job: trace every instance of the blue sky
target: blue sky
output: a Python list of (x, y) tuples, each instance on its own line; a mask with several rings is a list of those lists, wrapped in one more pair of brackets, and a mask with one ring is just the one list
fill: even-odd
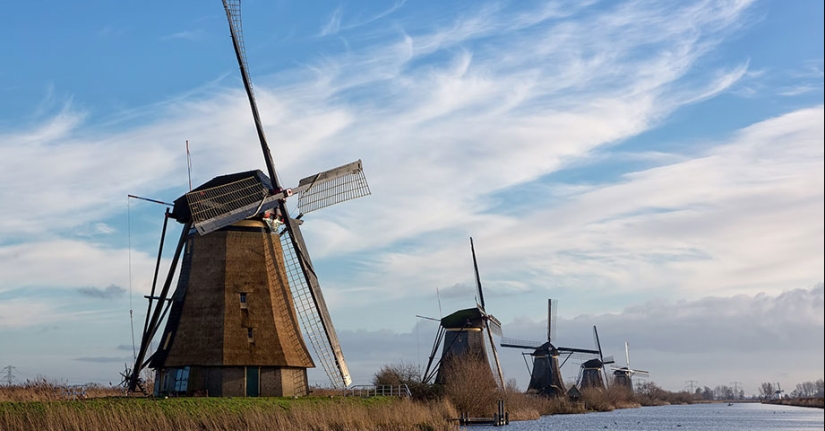
[[(598, 325), (606, 353), (619, 356), (628, 340), (634, 365), (651, 371), (651, 380), (676, 391), (689, 379), (711, 387), (737, 380), (752, 394), (763, 380), (778, 381), (785, 387), (823, 377), (823, 349), (823, 3), (814, 1), (594, 2), (314, 2), (244, 1), (244, 34), (252, 79), (278, 171), (288, 186), (315, 172), (362, 158), (373, 195), (307, 215), (304, 231), (356, 385), (366, 383), (383, 364), (425, 362), (436, 327), (414, 316), (444, 313), (473, 305), (473, 276), (468, 237), (474, 237), (488, 309), (502, 321), (506, 337), (542, 339), (547, 298), (560, 299), (559, 343), (590, 347), (592, 325)], [(132, 354), (129, 308), (142, 324), (164, 208), (127, 198), (127, 193), (170, 201), (187, 191), (185, 140), (191, 145), (194, 184), (225, 173), (264, 167), (236, 64), (221, 2), (44, 2), (14, 2), (3, 9), (8, 19), (0, 33), (0, 366), (15, 365), (21, 380), (41, 375), (74, 383), (115, 381)], [(503, 351), (505, 377), (526, 386), (527, 374), (518, 351)], [(311, 381), (324, 384), (323, 373), (312, 372)]]

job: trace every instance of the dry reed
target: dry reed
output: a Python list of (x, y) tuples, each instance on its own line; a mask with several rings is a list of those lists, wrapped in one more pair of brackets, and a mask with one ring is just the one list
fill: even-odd
[(23, 384), (8, 386), (0, 386), (0, 402), (17, 401), (53, 401), (82, 398), (93, 398), (120, 396), (124, 394), (122, 387), (112, 386), (108, 386), (92, 383), (76, 386), (71, 386), (61, 382), (44, 378), (39, 378), (32, 380), (26, 380)]
[(449, 402), (423, 403), (402, 399), (376, 398), (369, 399), (334, 397), (308, 397), (299, 399), (245, 398), (187, 398), (156, 400), (141, 398), (106, 398), (84, 401), (0, 403), (0, 429), (9, 431), (30, 430), (58, 431), (144, 429), (163, 431), (245, 430), (254, 431), (275, 430), (308, 431), (380, 430), (393, 431), (420, 430), (437, 431), (457, 429), (449, 419), (458, 415)]

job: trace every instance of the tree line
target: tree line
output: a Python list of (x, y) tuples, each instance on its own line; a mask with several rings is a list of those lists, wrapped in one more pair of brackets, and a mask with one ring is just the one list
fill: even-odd
[(815, 381), (810, 381), (797, 384), (794, 390), (786, 394), (780, 387), (778, 383), (775, 385), (770, 382), (763, 382), (759, 388), (761, 398), (765, 399), (769, 399), (776, 394), (781, 394), (782, 397), (797, 398), (820, 398), (825, 397), (825, 381), (821, 378)]
[(741, 400), (768, 400), (777, 397), (780, 393), (782, 398), (822, 398), (825, 394), (825, 381), (821, 378), (815, 381), (810, 381), (797, 384), (794, 390), (788, 393), (781, 389), (779, 383), (764, 382), (758, 387), (759, 393), (748, 397), (742, 389), (725, 385), (718, 385), (713, 388), (706, 386), (696, 388), (693, 394), (695, 400), (709, 401), (720, 400), (730, 401)]

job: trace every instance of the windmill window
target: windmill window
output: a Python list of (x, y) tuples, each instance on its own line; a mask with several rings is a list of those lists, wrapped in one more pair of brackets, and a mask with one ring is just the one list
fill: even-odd
[(250, 343), (254, 342), (253, 332), (253, 328), (247, 328), (248, 334), (248, 340)]
[(181, 393), (185, 394), (187, 391), (189, 374), (190, 368), (185, 366), (184, 368), (176, 370), (175, 375), (175, 387), (174, 391), (177, 393)]
[(247, 293), (245, 292), (241, 292), (240, 295), (240, 306), (242, 309), (246, 309), (248, 308), (247, 297)]

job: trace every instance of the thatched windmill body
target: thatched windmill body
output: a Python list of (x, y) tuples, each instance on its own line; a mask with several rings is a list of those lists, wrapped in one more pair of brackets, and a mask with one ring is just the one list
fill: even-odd
[[(147, 366), (155, 370), (155, 394), (227, 396), (300, 396), (308, 393), (307, 369), (316, 366), (301, 332), (306, 335), (333, 386), (344, 387), (351, 383), (349, 372), (300, 229), (302, 215), (311, 211), (370, 193), (359, 161), (302, 179), (294, 189), (284, 188), (278, 178), (261, 123), (247, 70), (240, 20), (240, 0), (223, 0), (234, 48), (249, 101), (268, 173), (255, 170), (218, 176), (177, 199), (171, 212), (167, 210), (141, 344), (129, 381), (129, 388), (134, 391), (140, 384), (140, 372)], [(169, 218), (180, 222), (183, 227), (164, 285), (156, 290), (164, 238)], [(286, 198), (297, 195), (300, 215), (293, 219), (286, 208)], [(167, 316), (156, 351), (147, 358), (149, 347)], [(174, 294), (168, 295), (179, 261), (181, 266)]]
[[(490, 382), (502, 388), (504, 381), (503, 374), (495, 344), (493, 334), (501, 336), (501, 324), (493, 315), (486, 313), (485, 302), (472, 238), (470, 238), (478, 300), (476, 307), (459, 310), (444, 317), (439, 320), (439, 325), (429, 360), (423, 376), (423, 382), (434, 381), (439, 384), (447, 383), (449, 377), (446, 371), (457, 361), (481, 361), (489, 365), (490, 372), (489, 377)], [(441, 356), (439, 360), (434, 362), (435, 356), (441, 347)]]
[(613, 383), (615, 386), (624, 387), (633, 390), (632, 376), (637, 375), (640, 377), (646, 377), (650, 375), (648, 371), (632, 369), (629, 364), (629, 346), (628, 342), (625, 342), (626, 360), (626, 367), (619, 367), (611, 366), (611, 370), (613, 370), (613, 377), (614, 375)]
[[(580, 358), (584, 357), (588, 358), (599, 353), (597, 350), (555, 346), (552, 341), (555, 337), (557, 300), (548, 299), (548, 326), (546, 342), (538, 342), (510, 339), (503, 339), (501, 345), (503, 347), (531, 350), (529, 355), (532, 359), (532, 368), (529, 367), (531, 376), (526, 393), (537, 394), (552, 397), (566, 395), (567, 389), (560, 368), (572, 357)], [(559, 363), (559, 356), (564, 356), (563, 362)]]
[(604, 357), (602, 351), (596, 325), (593, 326), (594, 341), (598, 353), (598, 357), (587, 360), (581, 364), (577, 385), (579, 389), (595, 388), (600, 389), (604, 389), (607, 381), (607, 376), (605, 366), (607, 364), (611, 364), (615, 362), (612, 356)]

